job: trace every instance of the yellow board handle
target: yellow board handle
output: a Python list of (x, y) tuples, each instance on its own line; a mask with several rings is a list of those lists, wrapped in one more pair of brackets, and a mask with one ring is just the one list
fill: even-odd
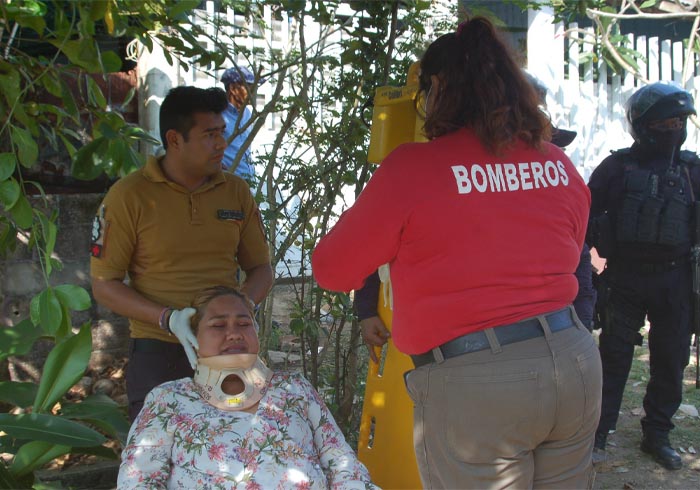
[[(385, 157), (399, 145), (408, 142), (425, 141), (422, 131), (423, 119), (417, 111), (416, 98), (419, 89), (417, 73), (419, 64), (415, 62), (410, 69), (406, 86), (402, 87), (383, 86), (376, 89), (374, 100), (374, 107), (368, 155), (368, 163), (380, 164)], [(417, 105), (422, 105), (420, 100)]]

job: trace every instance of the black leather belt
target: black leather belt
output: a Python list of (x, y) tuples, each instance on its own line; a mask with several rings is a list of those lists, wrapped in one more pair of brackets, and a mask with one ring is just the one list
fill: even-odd
[[(515, 323), (491, 328), (492, 329), (500, 345), (506, 345), (542, 336), (544, 332), (538, 318), (534, 317)], [(441, 345), (437, 348), (442, 354), (444, 360), (464, 354), (475, 352), (491, 348), (485, 330), (481, 330), (454, 339)], [(544, 315), (551, 331), (556, 332), (575, 326), (571, 309), (569, 307)], [(410, 355), (416, 368), (440, 360), (435, 357), (434, 350), (418, 355)]]

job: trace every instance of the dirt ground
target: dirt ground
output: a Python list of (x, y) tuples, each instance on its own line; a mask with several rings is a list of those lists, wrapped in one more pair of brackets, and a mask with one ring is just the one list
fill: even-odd
[(646, 344), (636, 349), (633, 367), (627, 384), (616, 431), (608, 436), (607, 461), (596, 468), (597, 472), (594, 489), (622, 489), (626, 490), (657, 489), (667, 490), (674, 489), (683, 490), (700, 489), (700, 418), (696, 415), (691, 415), (693, 408), (700, 409), (700, 390), (695, 389), (695, 348), (691, 349), (691, 365), (686, 369), (682, 407), (675, 415), (673, 421), (676, 426), (670, 437), (672, 445), (682, 455), (683, 469), (676, 471), (669, 471), (660, 466), (649, 456), (639, 449), (641, 435), (640, 420), (643, 416), (642, 401), (649, 377), (648, 349)]

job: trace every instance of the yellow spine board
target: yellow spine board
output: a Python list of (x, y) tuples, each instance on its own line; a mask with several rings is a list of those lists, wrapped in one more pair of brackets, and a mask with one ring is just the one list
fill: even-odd
[[(406, 392), (403, 375), (414, 367), (409, 357), (398, 351), (390, 338), (379, 365), (369, 361), (368, 371), (358, 445), (358, 457), (367, 467), (374, 483), (385, 489), (416, 489), (422, 487), (413, 447), (413, 403)], [(368, 156), (368, 162), (378, 164), (400, 144), (426, 140), (422, 132), (423, 118), (418, 116), (416, 98), (418, 91), (418, 77), (419, 63), (415, 62), (409, 70), (406, 87), (380, 87), (376, 90)], [(385, 326), (392, 331), (392, 311), (384, 302), (384, 292), (390, 285), (382, 284), (378, 300), (378, 313)]]
[[(370, 361), (368, 371), (358, 445), (358, 457), (367, 467), (374, 483), (383, 488), (390, 489), (414, 489), (421, 488), (421, 482), (417, 467), (413, 445), (413, 404), (406, 391), (402, 374), (414, 368), (410, 357), (398, 351), (394, 345), (393, 341), (389, 340), (383, 363), (383, 372), (379, 375), (379, 365)], [(380, 291), (378, 309), (380, 318), (390, 331), (392, 324), (392, 312), (383, 302), (383, 291)], [(382, 289), (388, 286), (383, 284)]]

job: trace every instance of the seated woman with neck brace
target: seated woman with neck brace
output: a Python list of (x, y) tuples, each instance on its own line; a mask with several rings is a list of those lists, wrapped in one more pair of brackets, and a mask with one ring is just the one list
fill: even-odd
[(193, 304), (197, 311), (191, 321), (199, 346), (197, 367), (194, 378), (186, 378), (162, 384), (150, 392), (140, 413), (132, 425), (122, 457), (118, 480), (118, 489), (150, 488), (264, 489), (268, 488), (349, 489), (378, 488), (371, 484), (368, 473), (347, 443), (321, 398), (309, 382), (298, 373), (270, 371), (258, 357), (259, 343), (250, 303), (244, 294), (232, 288), (217, 287), (204, 290)]

